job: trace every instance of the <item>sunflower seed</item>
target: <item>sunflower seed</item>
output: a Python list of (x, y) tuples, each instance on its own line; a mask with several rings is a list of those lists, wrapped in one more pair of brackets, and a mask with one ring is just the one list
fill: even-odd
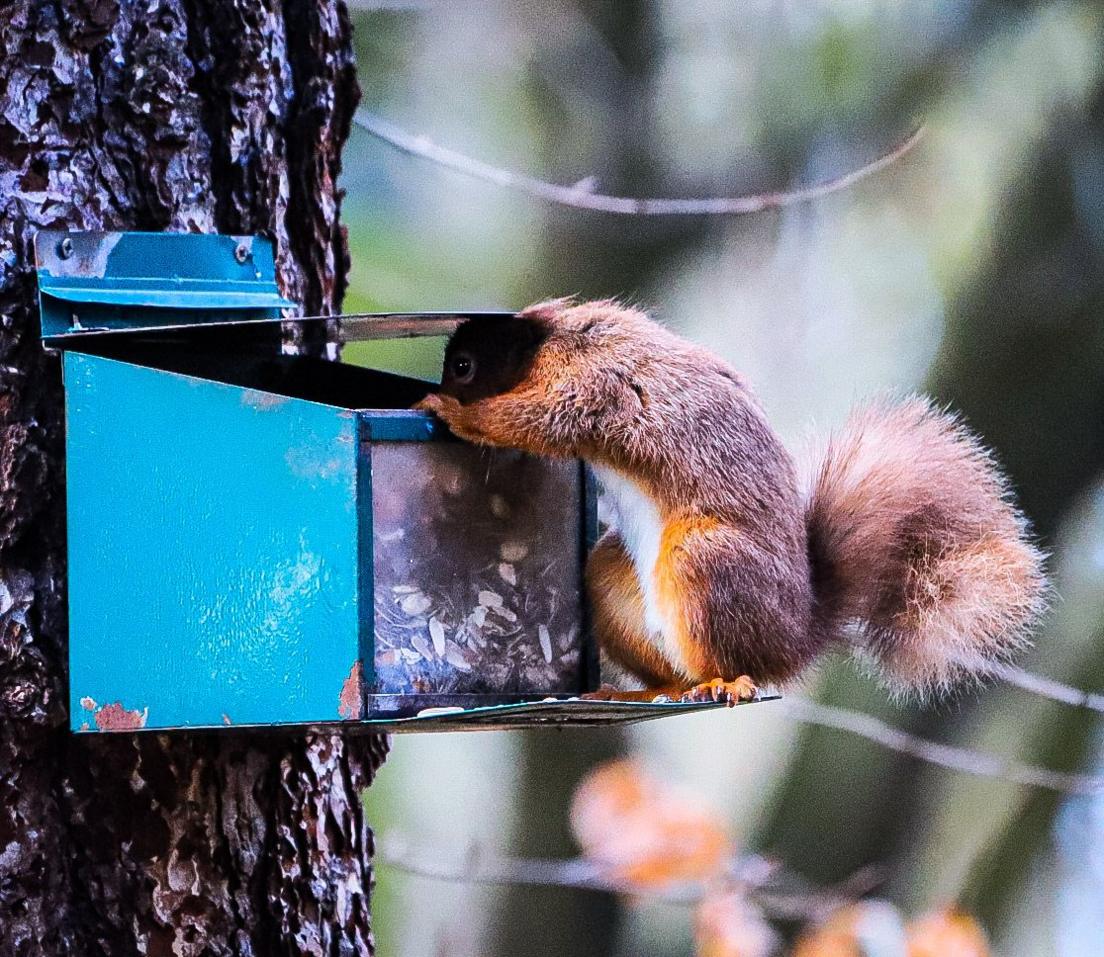
[(500, 555), (504, 561), (516, 563), (523, 560), (528, 554), (528, 546), (523, 542), (505, 542), (500, 547)]
[(492, 608), (501, 608), (503, 604), (503, 598), (498, 594), (489, 590), (481, 590), (478, 595), (478, 600), (480, 605)]
[(429, 621), (429, 631), (435, 651), (439, 657), (445, 655), (445, 644), (446, 642), (444, 625), (435, 617), (431, 617)]
[(460, 671), (470, 671), (472, 666), (458, 645), (451, 641), (447, 641), (446, 648), (444, 656), (447, 661)]
[(541, 648), (544, 658), (547, 663), (551, 663), (553, 653), (550, 633), (548, 627), (544, 624), (538, 625), (538, 636)]
[(408, 595), (400, 601), (400, 606), (407, 615), (414, 617), (421, 615), (431, 607), (432, 601), (429, 597), (419, 592)]

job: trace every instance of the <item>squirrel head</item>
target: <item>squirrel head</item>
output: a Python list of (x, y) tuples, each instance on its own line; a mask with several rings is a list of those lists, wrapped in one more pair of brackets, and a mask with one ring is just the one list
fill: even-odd
[(708, 442), (712, 423), (739, 419), (754, 401), (735, 371), (718, 358), (651, 321), (641, 310), (610, 300), (583, 302), (560, 299), (534, 304), (512, 317), (474, 318), (459, 327), (448, 344), (440, 389), (424, 398), (417, 408), (436, 414), (459, 437), (478, 444), (512, 448), (550, 457), (578, 457), (640, 477), (659, 474), (660, 467), (683, 458), (690, 433), (704, 430)]
[(654, 339), (664, 333), (640, 312), (611, 300), (580, 303), (565, 298), (532, 305), (514, 316), (474, 318), (459, 326), (447, 345), (440, 390), (419, 403), (419, 408), (436, 413), (458, 436), (483, 444), (510, 446), (549, 455), (577, 455), (587, 443), (588, 437), (599, 431), (597, 420), (629, 405), (639, 411), (642, 393), (634, 390), (634, 369), (655, 348)]
[(639, 341), (641, 326), (654, 326), (642, 313), (611, 300), (604, 300), (580, 303), (566, 298), (542, 302), (526, 308), (512, 317), (471, 318), (458, 328), (447, 345), (440, 391), (464, 404), (517, 390), (555, 373), (558, 367), (569, 368), (628, 342)]

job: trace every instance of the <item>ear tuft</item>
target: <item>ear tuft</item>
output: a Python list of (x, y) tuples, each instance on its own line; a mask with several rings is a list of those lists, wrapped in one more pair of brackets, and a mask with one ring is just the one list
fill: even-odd
[(534, 319), (553, 321), (563, 312), (577, 305), (579, 299), (575, 296), (566, 296), (538, 302), (525, 308), (517, 314), (517, 318)]

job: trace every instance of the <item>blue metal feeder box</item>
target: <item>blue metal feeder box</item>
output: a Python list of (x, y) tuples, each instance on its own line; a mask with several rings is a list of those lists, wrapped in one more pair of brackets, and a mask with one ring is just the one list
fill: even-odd
[[(36, 246), (44, 343), (62, 352), (66, 399), (71, 721), (74, 731), (356, 723), (395, 729), (472, 727), (622, 720), (709, 707), (569, 700), (598, 684), (597, 655), (587, 636), (582, 574), (585, 552), (595, 527), (592, 495), (582, 466), (460, 444), (434, 419), (409, 407), (436, 387), (431, 383), (317, 358), (281, 354), (286, 311), (294, 306), (278, 292), (271, 243), (260, 238), (186, 234), (42, 232)], [(442, 334), (464, 315), (354, 317), (341, 325), (369, 337)]]

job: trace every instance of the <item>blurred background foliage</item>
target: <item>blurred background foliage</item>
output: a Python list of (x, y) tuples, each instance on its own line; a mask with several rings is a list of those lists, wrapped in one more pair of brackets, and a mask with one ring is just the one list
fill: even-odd
[[(782, 435), (797, 448), (809, 428), (830, 429), (857, 399), (878, 391), (923, 389), (958, 408), (996, 450), (1052, 559), (1058, 601), (1026, 664), (1035, 671), (1095, 690), (1104, 686), (1104, 109), (1103, 11), (1097, 2), (822, 0), (682, 0), (438, 2), (360, 0), (352, 9), (364, 107), (409, 130), (499, 166), (567, 184), (592, 176), (605, 194), (694, 197), (755, 192), (824, 179), (873, 159), (921, 119), (929, 132), (918, 148), (886, 171), (814, 204), (741, 218), (633, 218), (561, 208), (412, 159), (356, 129), (346, 149), (344, 180), (353, 269), (346, 310), (514, 307), (554, 295), (622, 296), (647, 305), (656, 317), (721, 354), (749, 376)], [(979, 915), (1001, 955), (1097, 955), (1104, 943), (1104, 805), (952, 774), (831, 731), (806, 728), (764, 705), (713, 715), (662, 721), (628, 730), (400, 737), (367, 800), (376, 832), (412, 835), (421, 847), (547, 857), (576, 853), (566, 821), (570, 795), (580, 777), (600, 759), (631, 752), (662, 780), (679, 782), (721, 809), (742, 847), (777, 857), (812, 881), (837, 882), (870, 862), (886, 868), (881, 894), (912, 915), (955, 900)], [(694, 952), (688, 911), (583, 891), (489, 887), (429, 880), (382, 866), (373, 905), (380, 953), (410, 955), (685, 955)], [(930, 708), (894, 703), (844, 660), (825, 662), (804, 689), (821, 700), (872, 713), (915, 733), (1064, 769), (1101, 766), (1096, 724), (1088, 715), (997, 685)], [(438, 374), (442, 341), (350, 346), (346, 358), (428, 377)]]

